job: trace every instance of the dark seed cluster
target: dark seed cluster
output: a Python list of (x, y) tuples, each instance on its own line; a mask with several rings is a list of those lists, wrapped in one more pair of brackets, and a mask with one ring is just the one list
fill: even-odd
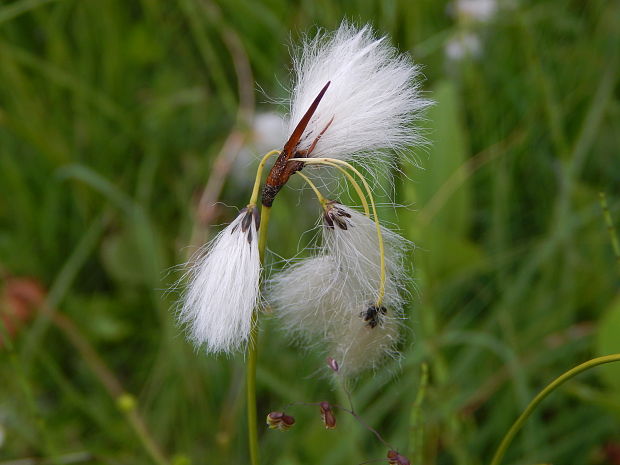
[(342, 208), (338, 204), (334, 202), (330, 202), (327, 206), (324, 213), (323, 218), (324, 222), (327, 227), (332, 229), (336, 226), (343, 230), (347, 230), (351, 223), (347, 219), (351, 218), (351, 215)]
[(365, 321), (368, 327), (373, 328), (382, 323), (382, 316), (387, 314), (387, 309), (383, 306), (370, 305), (365, 311), (360, 313), (360, 317)]
[(259, 212), (257, 208), (250, 208), (246, 207), (240, 211), (240, 215), (244, 215), (244, 216), (240, 223), (239, 223), (232, 228), (231, 234), (235, 232), (241, 224), (241, 231), (246, 234), (248, 243), (251, 244), (252, 240), (252, 233), (251, 224), (253, 220), (255, 224), (255, 229), (258, 231), (260, 224), (260, 216)]

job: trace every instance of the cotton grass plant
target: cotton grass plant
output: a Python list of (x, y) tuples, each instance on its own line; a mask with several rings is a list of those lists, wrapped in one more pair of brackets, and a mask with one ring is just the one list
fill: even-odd
[[(386, 357), (395, 357), (407, 280), (402, 258), (409, 245), (402, 237), (380, 225), (372, 190), (361, 172), (347, 161), (357, 161), (360, 165), (395, 164), (394, 157), (421, 141), (420, 133), (413, 124), (430, 102), (421, 96), (419, 88), (419, 69), (408, 56), (401, 54), (383, 37), (377, 37), (369, 25), (359, 29), (344, 21), (335, 33), (321, 33), (304, 41), (293, 60), (295, 80), (290, 100), (289, 139), (280, 151), (272, 151), (265, 155), (259, 165), (250, 201), (237, 218), (194, 258), (188, 270), (188, 286), (180, 307), (179, 320), (186, 328), (190, 341), (210, 353), (231, 353), (247, 347), (249, 431), (252, 464), (258, 462), (254, 384), (260, 292), (259, 279), (265, 252), (270, 211), (276, 196), (296, 172), (314, 189), (322, 211), (322, 243), (317, 254), (282, 271), (270, 281), (266, 297), (284, 326), (304, 340), (323, 345), (338, 368), (334, 373), (348, 378), (373, 367)], [(321, 176), (345, 176), (359, 195), (363, 212), (325, 197), (302, 170), (311, 170), (319, 165), (333, 168), (333, 172)], [(277, 154), (263, 187), (260, 216), (257, 209), (264, 165)], [(282, 417), (276, 415), (280, 428)]]
[[(409, 276), (402, 258), (412, 249), (408, 241), (382, 225), (378, 216), (374, 193), (362, 172), (396, 165), (397, 158), (414, 145), (424, 143), (420, 132), (415, 125), (431, 102), (420, 95), (420, 69), (368, 26), (359, 29), (345, 21), (334, 33), (321, 32), (305, 40), (294, 56), (294, 81), (289, 102), (288, 139), (281, 150), (271, 150), (259, 163), (250, 200), (237, 217), (193, 258), (187, 272), (188, 286), (179, 308), (179, 319), (194, 345), (212, 354), (246, 352), (248, 425), (250, 458), (253, 465), (259, 464), (255, 387), (258, 322), (264, 303), (272, 308), (286, 332), (306, 347), (322, 350), (327, 359), (327, 370), (343, 385), (350, 400), (346, 381), (365, 371), (378, 368), (386, 358), (397, 357), (408, 284)], [(320, 241), (310, 256), (286, 267), (261, 287), (270, 211), (279, 193), (294, 174), (300, 176), (314, 192), (320, 208)], [(391, 464), (406, 465), (409, 461), (360, 418), (351, 404), (346, 408), (323, 401), (291, 404), (318, 407), (324, 426), (329, 429), (336, 427), (336, 410), (350, 414), (377, 437), (388, 449), (385, 461)], [(620, 360), (620, 356), (615, 355), (592, 360), (564, 374), (536, 397), (502, 442), (492, 463), (498, 465), (512, 439), (538, 403), (567, 379), (593, 366)], [(325, 181), (340, 176), (349, 183), (359, 197), (361, 208), (347, 206), (321, 192), (313, 180), (313, 176)], [(266, 419), (268, 427), (285, 431), (294, 426), (296, 420), (282, 410), (269, 413)], [(264, 182), (263, 171), (272, 158), (277, 156)]]

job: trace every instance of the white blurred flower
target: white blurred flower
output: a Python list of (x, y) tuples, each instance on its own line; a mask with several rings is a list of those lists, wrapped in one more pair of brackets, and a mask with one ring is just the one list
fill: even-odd
[(301, 261), (278, 274), (270, 281), (269, 300), (287, 329), (307, 344), (320, 347), (339, 363), (341, 374), (352, 376), (368, 368), (377, 368), (386, 357), (395, 356), (399, 333), (398, 328), (403, 317), (402, 306), (408, 278), (403, 267), (403, 254), (408, 247), (407, 241), (386, 228), (382, 228), (385, 245), (385, 259), (386, 273), (385, 292), (380, 305), (375, 304), (379, 300), (380, 277), (380, 257), (375, 222), (357, 211), (339, 204), (330, 203), (324, 215), (323, 244), (318, 255)]
[(323, 32), (304, 42), (294, 59), (295, 83), (291, 95), (288, 133), (292, 133), (321, 90), (330, 81), (329, 86), (297, 145), (296, 150), (302, 152), (309, 149), (320, 134), (325, 130), (310, 156), (366, 160), (380, 156), (384, 150), (404, 150), (421, 140), (420, 133), (412, 124), (430, 103), (420, 95), (419, 83), (420, 71), (407, 55), (400, 54), (396, 49), (388, 44), (386, 37), (378, 38), (368, 24), (360, 29), (344, 21), (336, 32), (330, 34)]
[(454, 7), (456, 14), (464, 19), (479, 22), (486, 22), (493, 18), (499, 7), (497, 1), (498, 0), (455, 0)]
[(262, 154), (281, 146), (283, 140), (286, 135), (286, 127), (284, 118), (282, 114), (275, 112), (264, 112), (258, 114), (254, 117), (251, 135), (251, 141), (258, 153)]
[(253, 310), (259, 299), (259, 279), (261, 266), (259, 257), (257, 232), (259, 224), (258, 211), (253, 208), (243, 210), (234, 221), (216, 236), (209, 245), (194, 258), (189, 271), (189, 284), (180, 306), (179, 320), (186, 326), (190, 340), (198, 347), (204, 346), (208, 352), (216, 353), (225, 352), (230, 353), (244, 346), (248, 341)]
[(256, 114), (252, 122), (251, 128), (249, 132), (247, 142), (241, 150), (235, 159), (234, 164), (230, 172), (230, 176), (235, 186), (240, 187), (249, 187), (253, 185), (256, 166), (262, 155), (281, 146), (282, 142), (286, 137), (286, 124), (283, 115), (277, 112), (262, 112)]
[(466, 58), (476, 57), (480, 56), (482, 49), (482, 45), (478, 35), (471, 33), (460, 33), (448, 40), (445, 46), (445, 54), (448, 59), (454, 61), (460, 61)]

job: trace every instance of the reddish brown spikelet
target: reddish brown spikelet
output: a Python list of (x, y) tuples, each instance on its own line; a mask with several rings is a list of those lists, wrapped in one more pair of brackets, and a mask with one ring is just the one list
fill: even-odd
[(410, 461), (404, 456), (400, 454), (397, 451), (393, 450), (389, 450), (387, 456), (389, 465), (410, 465)]
[(334, 429), (336, 426), (336, 419), (330, 404), (325, 401), (319, 403), (321, 415), (322, 420), (325, 425), (326, 429)]
[(285, 431), (289, 429), (294, 425), (295, 421), (294, 417), (287, 415), (283, 412), (271, 412), (267, 415), (266, 422), (270, 429), (278, 429), (282, 431)]
[(262, 204), (267, 207), (271, 207), (272, 203), (280, 189), (284, 186), (292, 174), (303, 168), (303, 162), (288, 163), (289, 158), (296, 157), (298, 145), (306, 128), (331, 82), (329, 80), (319, 93), (307, 111), (297, 125), (271, 169), (267, 177), (263, 191), (262, 200)]

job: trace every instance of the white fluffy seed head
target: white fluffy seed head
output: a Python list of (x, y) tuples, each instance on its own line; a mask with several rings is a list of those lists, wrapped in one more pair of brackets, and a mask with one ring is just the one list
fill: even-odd
[(336, 278), (335, 262), (331, 256), (319, 255), (301, 261), (291, 266), (284, 271), (277, 274), (271, 280), (268, 287), (268, 299), (273, 308), (276, 309), (286, 331), (305, 343), (312, 346), (321, 342), (328, 337), (331, 329), (341, 323), (344, 313), (339, 296), (348, 291)]
[[(381, 269), (380, 252), (376, 225), (373, 220), (356, 210), (340, 204), (335, 203), (330, 206), (332, 215), (338, 217), (343, 224), (339, 225), (336, 220), (332, 226), (324, 222), (323, 235), (323, 245), (324, 253), (332, 257), (335, 262), (339, 281), (348, 282), (349, 286), (357, 290), (359, 304), (376, 302), (379, 296)], [(410, 248), (409, 242), (396, 233), (382, 226), (381, 229), (385, 252), (386, 281), (383, 302), (399, 311), (403, 301), (402, 295), (406, 294), (407, 275), (404, 269), (404, 254)]]
[(336, 32), (330, 34), (323, 32), (304, 42), (299, 53), (294, 58), (295, 81), (290, 104), (289, 134), (290, 134), (319, 92), (327, 82), (331, 83), (310, 122), (299, 145), (300, 150), (307, 149), (333, 118), (332, 122), (310, 156), (355, 159), (364, 163), (391, 150), (401, 151), (421, 141), (421, 135), (412, 124), (430, 102), (420, 96), (419, 81), (420, 71), (407, 55), (400, 54), (395, 48), (389, 45), (386, 37), (377, 38), (371, 27), (367, 25), (360, 30), (344, 21)]
[(233, 222), (217, 235), (205, 249), (198, 252), (191, 262), (187, 275), (189, 282), (181, 303), (178, 316), (180, 322), (186, 327), (189, 339), (198, 347), (204, 346), (209, 353), (231, 353), (245, 346), (250, 332), (252, 313), (258, 301), (259, 291), (260, 263), (257, 238), (256, 212), (244, 210)]
[(335, 328), (329, 344), (329, 355), (338, 361), (341, 373), (346, 376), (354, 376), (365, 370), (378, 368), (386, 358), (397, 358), (397, 349), (400, 322), (404, 318), (402, 310), (408, 277), (404, 267), (404, 254), (410, 248), (408, 242), (396, 233), (384, 227), (381, 228), (385, 251), (386, 280), (381, 310), (372, 304), (378, 300), (381, 273), (379, 245), (375, 222), (356, 210), (339, 204), (332, 205), (334, 215), (338, 215), (343, 224), (334, 221), (333, 226), (325, 224), (323, 235), (325, 253), (332, 257), (336, 264), (335, 268), (338, 280), (347, 281), (347, 287), (355, 290), (354, 297), (347, 297), (348, 312), (351, 316), (345, 324)]
[(268, 299), (289, 333), (293, 334), (307, 346), (317, 347), (337, 360), (341, 367), (340, 372), (346, 376), (354, 376), (364, 370), (378, 367), (385, 358), (397, 356), (396, 346), (399, 339), (399, 326), (403, 316), (402, 308), (408, 279), (404, 269), (403, 256), (408, 247), (407, 241), (386, 228), (382, 228), (385, 247), (386, 269), (386, 283), (382, 309), (374, 306), (378, 298), (380, 279), (380, 256), (375, 223), (357, 211), (339, 204), (331, 204), (331, 223), (324, 223), (323, 244), (318, 255), (298, 262), (274, 277), (270, 282)]
[(369, 369), (375, 370), (381, 367), (387, 359), (396, 359), (400, 356), (396, 348), (400, 339), (399, 333), (400, 319), (388, 313), (382, 316), (380, 322), (373, 328), (366, 322), (360, 319), (352, 319), (337, 331), (328, 346), (328, 355), (335, 359), (339, 364), (339, 371), (342, 375), (350, 377)]

